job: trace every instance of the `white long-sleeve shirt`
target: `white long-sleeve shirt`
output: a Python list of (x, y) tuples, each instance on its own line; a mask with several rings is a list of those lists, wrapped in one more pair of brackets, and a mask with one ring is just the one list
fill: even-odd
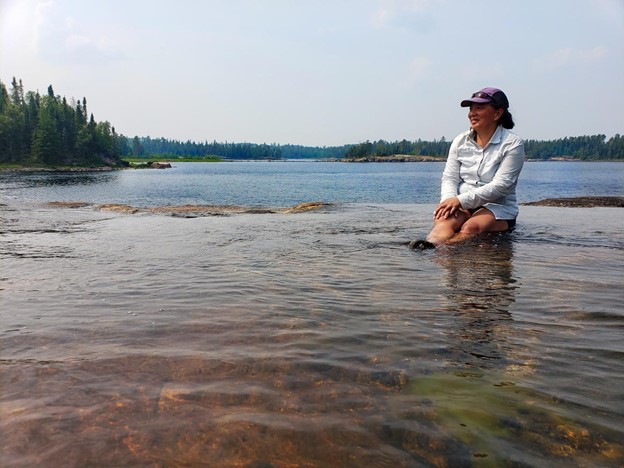
[(496, 219), (510, 220), (516, 218), (519, 212), (515, 189), (525, 158), (523, 141), (515, 134), (499, 125), (488, 144), (483, 149), (477, 144), (475, 133), (471, 130), (458, 135), (452, 142), (442, 178), (441, 189), (441, 200), (457, 196), (463, 208), (468, 209), (484, 207), (492, 211)]

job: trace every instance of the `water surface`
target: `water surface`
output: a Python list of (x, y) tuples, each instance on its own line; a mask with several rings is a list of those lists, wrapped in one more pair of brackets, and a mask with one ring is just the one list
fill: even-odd
[[(522, 207), (517, 230), (511, 235), (485, 237), (464, 245), (423, 252), (410, 251), (405, 243), (428, 232), (433, 203), (343, 202), (316, 212), (293, 214), (250, 214), (186, 219), (154, 214), (125, 215), (85, 208), (50, 208), (46, 200), (121, 201), (135, 205), (178, 204), (187, 195), (157, 195), (162, 188), (123, 188), (129, 177), (158, 177), (161, 181), (176, 174), (149, 171), (159, 175), (91, 174), (95, 183), (53, 181), (64, 175), (18, 175), (3, 184), (0, 298), (0, 464), (7, 466), (216, 466), (620, 466), (624, 461), (624, 360), (621, 273), (624, 269), (624, 228), (618, 208), (572, 208)], [(259, 198), (258, 204), (280, 206), (307, 200)], [(394, 177), (402, 171), (391, 168), (392, 175), (360, 175), (373, 181)], [(327, 191), (318, 190), (315, 199), (331, 201)], [(285, 187), (298, 185), (287, 175), (280, 176)], [(246, 205), (244, 194), (232, 203)]]
[[(17, 198), (21, 201), (79, 201), (99, 203), (122, 203), (141, 206), (196, 204), (268, 205), (285, 206), (311, 201), (346, 203), (434, 203), (438, 201), (443, 163), (334, 163), (310, 161), (296, 162), (277, 162), (173, 163), (173, 169), (161, 170), (131, 170), (108, 172), (66, 173), (38, 173), (26, 174), (0, 173), (0, 194)], [(624, 163), (596, 162), (527, 162), (521, 174), (518, 189), (519, 202), (534, 201), (550, 197), (566, 197), (600, 195), (616, 195), (624, 193)]]

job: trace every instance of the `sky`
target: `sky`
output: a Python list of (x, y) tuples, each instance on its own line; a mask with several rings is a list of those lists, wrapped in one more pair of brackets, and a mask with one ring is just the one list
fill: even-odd
[(450, 139), (468, 128), (467, 111), (458, 103), (486, 85), (503, 89), (509, 98), (518, 136), (546, 140), (571, 136), (624, 133), (624, 0), (175, 0), (0, 0), (0, 78), (9, 88), (13, 77), (23, 80), (24, 88), (45, 94), (50, 84), (57, 95), (78, 99), (85, 97), (96, 121), (109, 121), (121, 135), (200, 141), (218, 141), (332, 146), (378, 140)]

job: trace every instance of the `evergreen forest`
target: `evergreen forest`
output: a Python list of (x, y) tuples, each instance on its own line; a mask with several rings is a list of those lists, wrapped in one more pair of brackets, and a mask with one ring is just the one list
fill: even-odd
[[(217, 158), (227, 160), (324, 159), (352, 159), (398, 155), (445, 157), (451, 144), (443, 136), (440, 140), (426, 141), (400, 141), (390, 142), (383, 140), (328, 147), (315, 147), (291, 145), (219, 142), (197, 142), (135, 136), (131, 139), (117, 132), (109, 122), (96, 122), (93, 113), (89, 113), (86, 98), (77, 101), (56, 95), (50, 84), (45, 95), (31, 91), (25, 92), (22, 82), (13, 78), (10, 89), (0, 80), (0, 164), (24, 166), (64, 166), (68, 167), (123, 166), (128, 164), (123, 158), (167, 159), (182, 158)], [(608, 139), (603, 135), (568, 137), (550, 141), (525, 140), (525, 151), (528, 159), (624, 160), (624, 137), (617, 134)]]
[(169, 140), (164, 138), (138, 137), (136, 135), (124, 149), (124, 155), (136, 158), (146, 158), (150, 159), (159, 158), (210, 158), (214, 157), (231, 160), (262, 160), (283, 159), (283, 154), (279, 145), (244, 143), (220, 143), (215, 141), (199, 143), (188, 141)]
[[(588, 160), (624, 160), (624, 136), (617, 134), (608, 139), (603, 135), (568, 137), (560, 139), (547, 141), (533, 140), (525, 140), (525, 154), (528, 159), (542, 160), (563, 159)], [(344, 153), (346, 158), (360, 158), (388, 156), (398, 154), (422, 156), (447, 156), (451, 143), (443, 137), (439, 140), (429, 141), (417, 141), (411, 142), (404, 140), (400, 142), (388, 142), (381, 140), (373, 142), (369, 141), (348, 147)]]
[(29, 91), (25, 93), (22, 81), (13, 78), (10, 92), (0, 80), (0, 163), (30, 166), (122, 166), (126, 164), (121, 160), (123, 139), (108, 122), (96, 122), (93, 114), (88, 112), (86, 97), (81, 101), (70, 100), (55, 94), (51, 84), (43, 96), (36, 92)]

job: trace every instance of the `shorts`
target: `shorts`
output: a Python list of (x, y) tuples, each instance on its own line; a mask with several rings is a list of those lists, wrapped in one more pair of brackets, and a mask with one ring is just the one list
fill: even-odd
[[(499, 221), (506, 221), (508, 225), (507, 231), (504, 232), (512, 232), (515, 228), (516, 224), (516, 220), (515, 218), (513, 219), (502, 219)], [(473, 209), (470, 209), (466, 210), (469, 211), (471, 215), (482, 208), (484, 207), (478, 207)]]
[(506, 219), (508, 220), (503, 220), (507, 222), (508, 226), (508, 228), (506, 232), (511, 232), (515, 229), (516, 223), (516, 219)]

